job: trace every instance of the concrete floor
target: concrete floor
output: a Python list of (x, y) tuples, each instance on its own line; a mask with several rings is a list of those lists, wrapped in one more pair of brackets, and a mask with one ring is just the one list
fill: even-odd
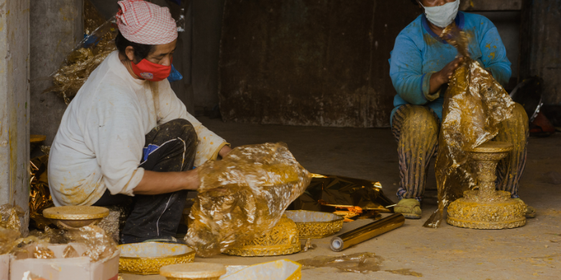
[[(209, 259), (197, 258), (196, 261), (212, 262), (230, 265), (247, 265), (279, 259), (299, 260), (316, 256), (331, 256), (361, 252), (371, 252), (383, 258), (380, 271), (364, 274), (340, 272), (333, 268), (306, 269), (302, 271), (303, 279), (341, 279), (345, 277), (352, 279), (410, 279), (416, 277), (394, 274), (385, 270), (409, 269), (429, 279), (559, 279), (561, 263), (561, 188), (561, 135), (557, 134), (547, 138), (531, 138), (526, 171), (522, 179), (520, 193), (522, 199), (537, 210), (538, 216), (528, 221), (527, 225), (518, 229), (491, 231), (461, 229), (444, 224), (437, 230), (421, 227), (424, 222), (436, 208), (435, 204), (423, 203), (423, 218), (419, 220), (407, 220), (403, 227), (348, 249), (341, 253), (334, 253), (329, 248), (330, 237), (313, 241), (318, 247), (311, 251), (280, 257), (247, 258), (222, 255)], [(396, 146), (389, 129), (363, 129), (249, 125), (251, 124), (224, 123), (218, 119), (200, 119), (207, 127), (225, 138), (235, 146), (239, 145), (281, 141), (287, 143), (290, 149), (302, 165), (313, 172), (346, 176), (380, 181), (388, 197), (394, 198), (399, 178), (397, 163)], [(165, 279), (158, 276), (145, 276), (123, 275), (124, 280), (138, 280)], [(361, 220), (344, 225), (342, 233), (368, 222), (368, 221)], [(429, 180), (429, 188), (435, 188), (434, 175)]]

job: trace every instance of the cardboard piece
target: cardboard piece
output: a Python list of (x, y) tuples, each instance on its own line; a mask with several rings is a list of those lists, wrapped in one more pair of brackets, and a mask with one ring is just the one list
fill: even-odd
[(10, 255), (8, 254), (2, 254), (4, 255), (0, 255), (0, 279), (9, 279), (9, 273)]
[[(120, 249), (118, 250), (109, 258), (95, 262), (91, 262), (89, 257), (82, 256), (86, 249), (85, 244), (73, 243), (62, 245), (49, 245), (48, 248), (54, 252), (56, 259), (32, 259), (33, 249), (27, 250), (30, 252), (16, 254), (10, 258), (10, 280), (21, 280), (25, 272), (29, 271), (48, 280), (73, 280), (77, 279), (86, 280), (117, 280), (118, 276)], [(67, 258), (63, 258), (64, 251), (71, 244), (81, 257)]]

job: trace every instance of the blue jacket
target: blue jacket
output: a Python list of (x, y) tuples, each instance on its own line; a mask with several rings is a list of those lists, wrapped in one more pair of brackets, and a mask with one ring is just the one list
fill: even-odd
[[(400, 33), (396, 39), (394, 48), (391, 53), (390, 66), (390, 75), (397, 94), (394, 99), (394, 108), (391, 117), (399, 107), (406, 104), (421, 105), (432, 108), (441, 120), (442, 110), (444, 92), (438, 91), (431, 95), (429, 91), (431, 74), (439, 71), (454, 59), (458, 53), (455, 48), (439, 38), (429, 27), (426, 17), (423, 13), (404, 29)], [(508, 82), (511, 76), (511, 64), (506, 55), (506, 51), (497, 29), (491, 21), (484, 16), (462, 12), (458, 12), (455, 22), (458, 27), (466, 32), (470, 41), (469, 46), (469, 51), (471, 58), (478, 61), (489, 71), (498, 82), (504, 85)]]

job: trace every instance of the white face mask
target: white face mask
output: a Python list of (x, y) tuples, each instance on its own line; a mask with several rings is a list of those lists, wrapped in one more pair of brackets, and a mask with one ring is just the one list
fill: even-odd
[(456, 0), (455, 2), (446, 3), (445, 5), (432, 7), (424, 7), (426, 16), (429, 21), (440, 28), (444, 28), (451, 24), (455, 19), (457, 15), (460, 3), (460, 0)]

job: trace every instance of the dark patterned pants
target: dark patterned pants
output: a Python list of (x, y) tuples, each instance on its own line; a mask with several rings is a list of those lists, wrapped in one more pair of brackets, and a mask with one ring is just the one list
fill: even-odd
[[(392, 132), (398, 144), (399, 167), (401, 180), (397, 195), (399, 199), (405, 198), (421, 200), (426, 184), (428, 170), (431, 159), (437, 150), (440, 125), (437, 115), (430, 109), (424, 106), (404, 105), (399, 108), (393, 116), (392, 127)], [(514, 117), (501, 123), (499, 133), (494, 140), (507, 142), (514, 145), (514, 149), (507, 158), (500, 161), (497, 170), (497, 189), (510, 192), (513, 198), (518, 198), (519, 181), (525, 167), (529, 132), (527, 115), (520, 103), (516, 105), (513, 112)]]
[[(133, 243), (140, 242), (150, 239), (161, 239), (175, 236), (180, 223), (187, 196), (187, 191), (180, 191), (171, 193), (155, 195), (135, 195), (132, 199), (132, 210), (126, 221), (121, 237), (121, 243)], [(173, 172), (189, 170), (193, 168), (198, 140), (196, 133), (191, 123), (183, 119), (176, 119), (155, 128), (147, 134), (142, 161), (139, 166), (146, 170), (162, 172)], [(100, 206), (107, 206), (124, 204), (130, 201), (130, 197), (123, 195), (111, 195), (107, 190), (102, 197), (93, 205)]]

